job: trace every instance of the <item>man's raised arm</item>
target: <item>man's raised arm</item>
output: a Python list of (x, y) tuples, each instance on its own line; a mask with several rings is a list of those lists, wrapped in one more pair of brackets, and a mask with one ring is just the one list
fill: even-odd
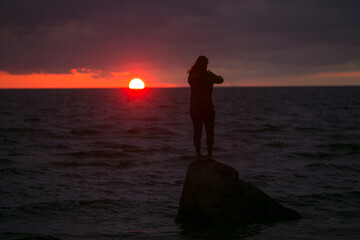
[(209, 76), (212, 82), (218, 84), (220, 84), (224, 82), (224, 79), (220, 76), (217, 75), (210, 71), (208, 71)]

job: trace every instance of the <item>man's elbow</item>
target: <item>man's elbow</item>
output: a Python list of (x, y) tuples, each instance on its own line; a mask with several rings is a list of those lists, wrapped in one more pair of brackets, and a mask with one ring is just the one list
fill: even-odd
[(220, 84), (222, 84), (224, 81), (223, 77), (219, 76), (217, 83)]

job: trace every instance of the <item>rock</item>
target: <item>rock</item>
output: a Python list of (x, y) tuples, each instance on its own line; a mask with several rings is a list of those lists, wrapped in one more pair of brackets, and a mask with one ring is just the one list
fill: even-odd
[(227, 223), (231, 222), (248, 223), (259, 223), (271, 221), (292, 220), (301, 218), (296, 211), (285, 207), (267, 195), (267, 194), (239, 178), (239, 173), (233, 168), (229, 166), (215, 161), (209, 162), (194, 162), (190, 164), (188, 168), (179, 206), (176, 220), (180, 223)]

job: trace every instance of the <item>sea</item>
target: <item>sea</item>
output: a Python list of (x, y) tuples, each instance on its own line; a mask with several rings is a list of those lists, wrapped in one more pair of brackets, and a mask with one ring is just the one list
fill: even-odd
[[(90, 240), (141, 239), (145, 240), (256, 239), (360, 239), (360, 87), (262, 87), (214, 88), (213, 98), (216, 111), (214, 159), (236, 168), (241, 179), (251, 183), (285, 206), (298, 211), (301, 216), (301, 220), (245, 225), (233, 224), (206, 226), (200, 225), (185, 226), (175, 222), (179, 202), (188, 165), (195, 160), (195, 152), (192, 141), (192, 125), (189, 113), (190, 89), (186, 88), (148, 88), (143, 90), (113, 89), (0, 89), (0, 239), (43, 240)], [(206, 143), (203, 135), (203, 155), (206, 156)]]

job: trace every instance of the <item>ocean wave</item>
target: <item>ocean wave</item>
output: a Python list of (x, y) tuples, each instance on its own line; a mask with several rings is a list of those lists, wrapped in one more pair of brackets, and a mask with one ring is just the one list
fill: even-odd
[(126, 130), (126, 133), (129, 134), (135, 134), (143, 132), (139, 129), (137, 128), (134, 128)]
[(353, 192), (349, 192), (348, 194), (353, 197), (355, 197), (360, 199), (360, 191), (351, 191)]
[(298, 152), (296, 153), (292, 153), (295, 155), (310, 159), (329, 159), (340, 156), (339, 155), (339, 154), (330, 153), (324, 152)]
[(63, 201), (61, 202), (56, 201), (52, 202), (47, 202), (33, 203), (26, 205), (16, 207), (18, 210), (33, 214), (43, 214), (44, 211), (57, 211), (76, 210), (81, 208), (81, 206), (78, 201)]
[(318, 202), (323, 200), (327, 201), (331, 200), (332, 201), (340, 202), (344, 202), (345, 197), (346, 198), (345, 194), (339, 193), (312, 193), (314, 194), (310, 194), (299, 196), (299, 200), (309, 202)]
[(158, 136), (173, 135), (177, 134), (177, 133), (163, 128), (151, 126), (152, 127), (145, 127), (139, 128), (139, 127), (127, 129), (125, 132), (128, 134), (150, 134), (151, 138), (155, 137), (154, 136), (155, 133), (157, 137)]
[(0, 158), (0, 164), (10, 164), (16, 162), (7, 158)]
[(64, 167), (109, 167), (122, 168), (126, 168), (132, 165), (132, 161), (126, 160), (120, 160), (122, 161), (117, 160), (117, 161), (71, 161), (63, 161), (53, 162), (54, 165)]
[(45, 130), (36, 128), (24, 127), (20, 127), (16, 128), (0, 128), (0, 132), (7, 132), (16, 133), (33, 132), (45, 132)]
[(305, 165), (305, 168), (317, 169), (315, 168), (323, 169), (327, 168), (328, 169), (334, 169), (348, 171), (360, 172), (360, 168), (359, 167), (355, 167), (348, 165), (335, 164), (323, 163), (311, 163), (313, 164), (309, 164)]
[(116, 151), (118, 152), (110, 151), (104, 151), (98, 150), (100, 151), (80, 151), (76, 152), (62, 153), (56, 154), (54, 155), (61, 156), (69, 156), (79, 158), (98, 158), (113, 159), (118, 158), (129, 157), (129, 155), (123, 151)]
[(115, 143), (111, 141), (97, 141), (93, 142), (92, 146), (96, 147), (100, 147), (106, 149), (112, 149), (123, 150), (130, 149), (134, 150), (139, 149), (137, 146), (129, 144), (123, 144)]
[(54, 154), (54, 156), (68, 157), (72, 158), (81, 159), (99, 159), (104, 160), (108, 159), (110, 160), (127, 159), (132, 157), (136, 153), (149, 153), (160, 152), (165, 153), (173, 150), (173, 148), (169, 146), (164, 146), (145, 148), (141, 148), (131, 145), (111, 145), (107, 147), (109, 147), (112, 149), (118, 149), (116, 150), (107, 150), (85, 151), (80, 151), (60, 153)]
[(335, 214), (340, 217), (345, 218), (346, 218), (348, 222), (349, 221), (352, 219), (356, 221), (360, 218), (360, 212), (358, 211), (347, 210), (345, 211), (340, 211)]
[(90, 130), (72, 130), (71, 129), (70, 134), (74, 135), (83, 136), (96, 135), (100, 133), (98, 131)]
[(103, 131), (105, 129), (112, 129), (116, 128), (116, 125), (103, 123), (103, 124), (96, 125), (94, 128), (99, 129), (101, 131)]
[(322, 129), (324, 128), (314, 127), (295, 127), (296, 132), (297, 131), (312, 132), (324, 132), (328, 130)]
[(194, 160), (195, 156), (196, 155), (193, 154), (189, 155), (180, 155), (179, 159), (180, 158), (182, 160)]
[(96, 199), (94, 200), (71, 200), (59, 201), (43, 202), (33, 203), (16, 207), (18, 210), (33, 214), (41, 214), (45, 212), (52, 211), (67, 211), (78, 210), (84, 208), (98, 209), (101, 208), (108, 208), (111, 206), (120, 206), (126, 204), (120, 200), (116, 199), (117, 200), (109, 199)]
[(19, 144), (20, 142), (16, 140), (5, 138), (2, 139), (3, 144), (8, 145), (10, 145)]
[(325, 148), (329, 150), (334, 152), (339, 151), (348, 151), (356, 153), (360, 152), (360, 143), (332, 143), (330, 144), (323, 144), (315, 145), (315, 147), (321, 148)]
[(94, 200), (82, 200), (78, 201), (79, 205), (83, 207), (87, 207), (94, 208), (96, 209), (100, 207), (117, 206), (122, 205), (120, 202), (120, 200), (106, 199), (98, 199)]
[(15, 168), (2, 168), (4, 169), (0, 169), (0, 173), (1, 175), (5, 174), (3, 175), (7, 174), (20, 175), (21, 173), (19, 169)]
[[(358, 191), (352, 191), (348, 192), (339, 192), (335, 193), (333, 192), (329, 192), (315, 193), (302, 195), (297, 197), (298, 198), (298, 202), (306, 203), (311, 204), (309, 203), (313, 203), (330, 202), (328, 201), (344, 204), (350, 205), (351, 204), (357, 205), (358, 202), (360, 197), (360, 192)], [(328, 208), (332, 208), (332, 204), (327, 204)]]
[(36, 169), (31, 169), (17, 168), (11, 167), (13, 168), (4, 168), (0, 169), (0, 174), (9, 174), (18, 175), (22, 175), (31, 174), (29, 175), (38, 174), (42, 174), (43, 172), (43, 171)]
[(124, 152), (134, 152), (149, 153), (147, 152), (151, 153), (155, 151), (158, 152), (166, 152), (171, 150), (174, 148), (167, 146), (163, 146), (165, 147), (152, 148), (154, 147), (142, 149), (125, 149)]
[(59, 144), (54, 145), (56, 146), (52, 146), (57, 149), (62, 149), (62, 150), (66, 149), (70, 149), (71, 147), (65, 144), (59, 143)]
[(271, 143), (267, 144), (264, 144), (264, 146), (266, 146), (275, 148), (279, 148), (281, 149), (289, 146), (289, 144), (281, 143)]
[(10, 151), (8, 154), (8, 156), (25, 156), (26, 154), (22, 152), (18, 151), (14, 150), (16, 151)]
[(42, 121), (41, 118), (25, 118), (24, 121), (27, 122), (41, 122)]
[(4, 233), (0, 233), (0, 239), (17, 240), (62, 240), (59, 238), (54, 236), (41, 234), (30, 233), (26, 233), (8, 232), (2, 232)]
[(237, 129), (233, 131), (237, 132), (274, 132), (281, 131), (281, 128), (279, 127), (268, 124), (266, 124), (262, 127), (253, 129), (247, 128)]

